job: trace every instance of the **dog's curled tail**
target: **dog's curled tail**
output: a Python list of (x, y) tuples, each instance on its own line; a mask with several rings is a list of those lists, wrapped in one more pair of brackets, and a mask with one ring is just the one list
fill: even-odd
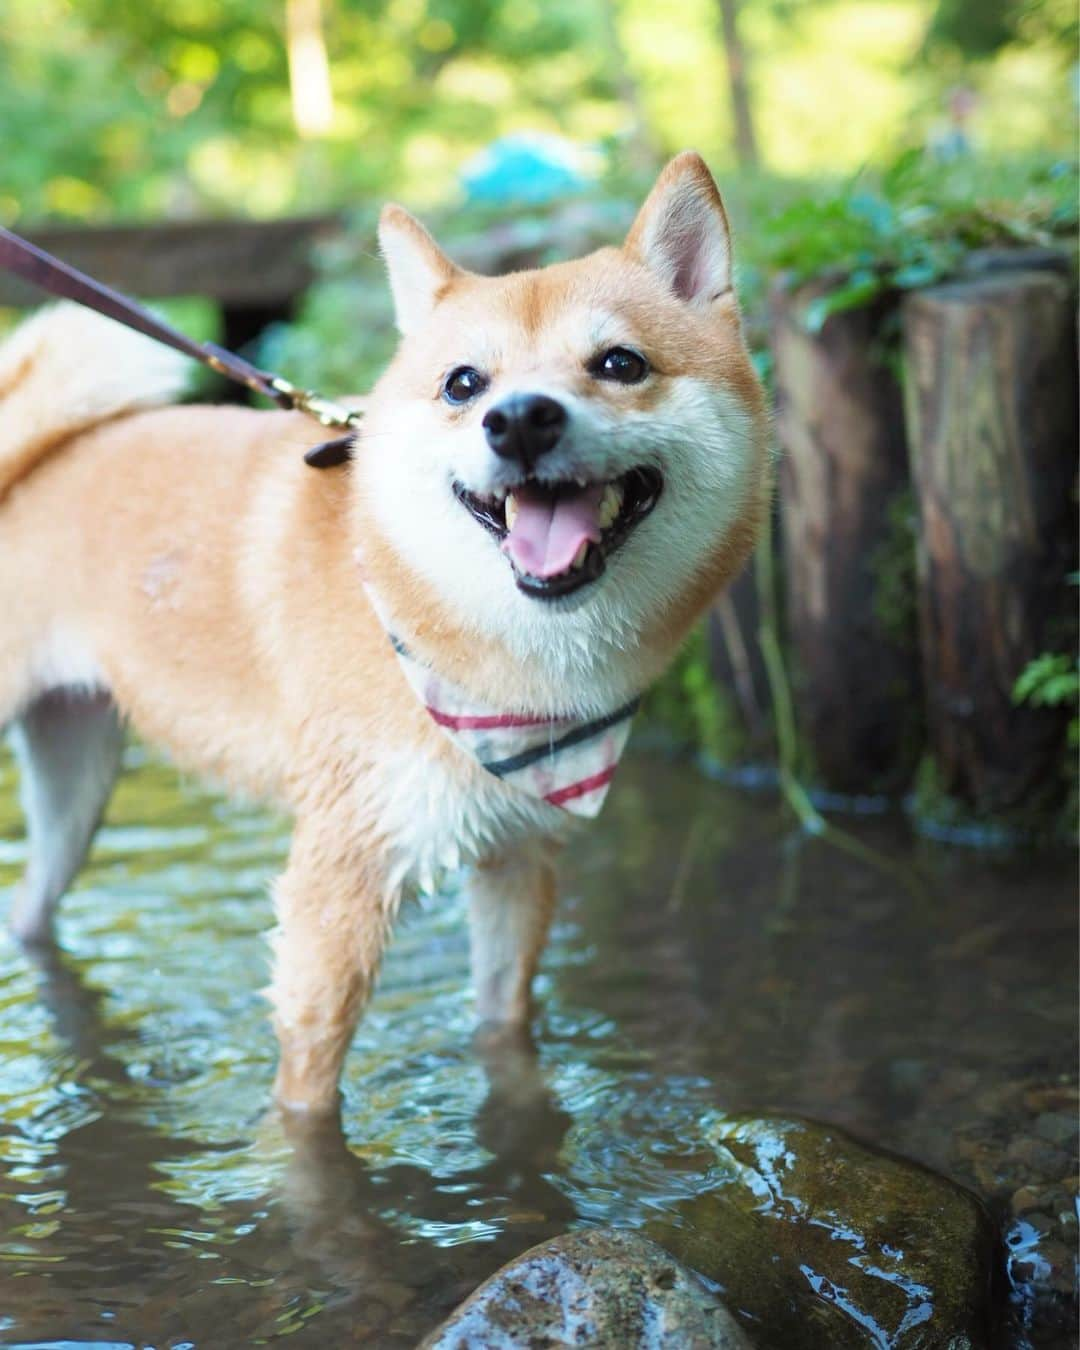
[(183, 356), (122, 325), (72, 303), (63, 303), (40, 310), (21, 324), (0, 348), (0, 502), (13, 486), (65, 440), (100, 423), (135, 410), (170, 403), (184, 390), (187, 362)]

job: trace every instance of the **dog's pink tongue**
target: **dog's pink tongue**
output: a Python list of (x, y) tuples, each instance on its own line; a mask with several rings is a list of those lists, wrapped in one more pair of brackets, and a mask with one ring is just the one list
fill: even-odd
[(519, 571), (540, 578), (548, 578), (568, 570), (583, 542), (597, 542), (602, 536), (597, 514), (604, 488), (600, 485), (561, 492), (556, 496), (525, 487), (516, 490), (517, 515), (503, 545)]

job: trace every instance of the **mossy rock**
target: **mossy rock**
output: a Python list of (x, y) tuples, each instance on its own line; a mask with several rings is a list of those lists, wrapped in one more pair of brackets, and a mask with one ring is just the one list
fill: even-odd
[(750, 1329), (760, 1349), (839, 1350), (873, 1345), (898, 1350), (977, 1350), (987, 1344), (995, 1234), (979, 1199), (958, 1185), (910, 1161), (863, 1146), (841, 1130), (801, 1119), (727, 1119), (714, 1134), (719, 1167), (717, 1188), (679, 1206), (677, 1221), (649, 1225), (650, 1235), (718, 1286), (727, 1304)]

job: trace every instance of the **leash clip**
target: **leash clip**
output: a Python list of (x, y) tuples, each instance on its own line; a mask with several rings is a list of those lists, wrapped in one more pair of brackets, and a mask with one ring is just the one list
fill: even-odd
[(362, 411), (349, 409), (310, 390), (305, 390), (276, 375), (270, 382), (272, 388), (286, 400), (292, 409), (301, 411), (313, 417), (322, 425), (329, 428), (350, 429), (357, 427), (362, 419)]

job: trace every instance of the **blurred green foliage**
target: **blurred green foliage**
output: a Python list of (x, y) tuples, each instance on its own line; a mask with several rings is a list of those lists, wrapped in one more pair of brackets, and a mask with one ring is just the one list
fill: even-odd
[(1074, 641), (1070, 652), (1044, 653), (1032, 660), (1018, 678), (1013, 690), (1013, 697), (1016, 702), (1049, 709), (1057, 709), (1067, 714), (1061, 773), (1066, 786), (1065, 798), (1056, 821), (1058, 835), (1074, 842), (1080, 841), (1080, 664), (1075, 653), (1076, 645)]
[(1017, 679), (1013, 691), (1013, 701), (1037, 707), (1062, 710), (1068, 714), (1063, 763), (1063, 775), (1068, 785), (1068, 792), (1062, 815), (1063, 832), (1075, 839), (1080, 826), (1080, 661), (1076, 658), (1074, 642), (1072, 652), (1044, 653), (1032, 660)]
[(1063, 47), (1070, 46), (1075, 53), (1078, 34), (1077, 10), (1075, 5), (1057, 0), (1039, 0), (1035, 3), (1025, 3), (1021, 0), (981, 0), (976, 5), (967, 0), (939, 0), (926, 36), (926, 50), (945, 49), (963, 58), (992, 56), (1010, 44), (1039, 38), (1059, 42)]
[[(1044, 653), (1030, 662), (1016, 682), (1013, 693), (1016, 703), (1027, 702), (1034, 706), (1076, 708), (1080, 701), (1080, 666), (1074, 658), (1063, 653), (1059, 654)], [(1080, 723), (1074, 721), (1070, 736), (1073, 745), (1080, 745)]]
[[(630, 0), (323, 0), (320, 38), (329, 60), (333, 117), (318, 137), (299, 136), (292, 111), (287, 35), (289, 0), (149, 0), (5, 0), (0, 36), (0, 142), (0, 221), (235, 214), (264, 215), (353, 204), (394, 192), (420, 204), (454, 199), (461, 164), (495, 136), (527, 128), (553, 132), (604, 150), (613, 169), (652, 167), (667, 153), (694, 144), (721, 173), (736, 162), (718, 0), (681, 0), (677, 7)], [(741, 0), (738, 16), (763, 167), (782, 176), (831, 177), (950, 133), (949, 90), (961, 82), (977, 101), (968, 129), (977, 150), (995, 154), (1047, 149), (1071, 154), (1073, 120), (1063, 113), (1075, 95), (1075, 7), (1070, 0)]]

